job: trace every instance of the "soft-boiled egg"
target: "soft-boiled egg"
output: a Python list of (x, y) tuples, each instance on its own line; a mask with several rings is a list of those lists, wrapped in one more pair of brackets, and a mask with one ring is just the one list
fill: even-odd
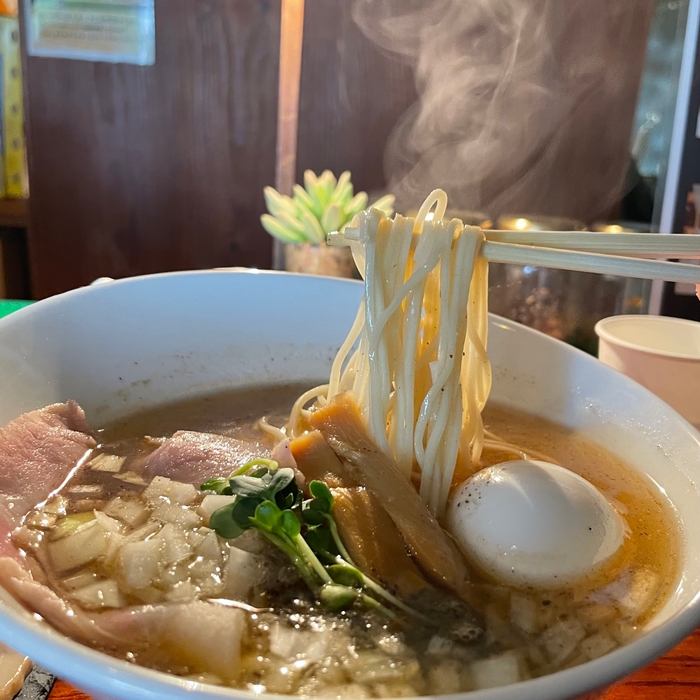
[(623, 543), (626, 527), (625, 521), (600, 491), (584, 478), (560, 466), (540, 461), (521, 460), (498, 464), (479, 471), (463, 483), (454, 494), (448, 507), (446, 526), (468, 558), (484, 572), (505, 583), (541, 586), (559, 586), (579, 580), (597, 569), (618, 551)]

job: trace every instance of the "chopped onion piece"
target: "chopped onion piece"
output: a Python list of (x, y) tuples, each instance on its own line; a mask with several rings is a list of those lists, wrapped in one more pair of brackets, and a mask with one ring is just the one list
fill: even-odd
[(107, 539), (104, 530), (94, 519), (93, 522), (83, 526), (71, 534), (48, 544), (49, 553), (54, 566), (59, 574), (88, 564), (104, 554), (107, 548)]
[(197, 489), (191, 484), (172, 481), (168, 493), (168, 497), (171, 502), (181, 505), (192, 505), (195, 501), (197, 499), (198, 493)]
[(97, 579), (97, 575), (90, 572), (84, 571), (67, 578), (62, 581), (63, 586), (69, 590), (73, 591), (84, 587), (95, 582)]
[(220, 544), (219, 539), (215, 532), (210, 530), (205, 536), (199, 545), (197, 545), (196, 550), (197, 555), (207, 560), (216, 562), (219, 565), (222, 561), (224, 550), (222, 544)]
[(177, 524), (185, 528), (191, 529), (201, 524), (201, 518), (195, 512), (188, 508), (183, 506), (161, 502), (153, 511), (152, 516), (157, 519), (166, 522)]
[(265, 580), (267, 572), (264, 558), (229, 545), (228, 550), (228, 558), (225, 570), (225, 587), (226, 593), (230, 598), (245, 600), (248, 596), (252, 588), (259, 585)]
[(114, 455), (103, 453), (91, 460), (88, 464), (89, 468), (95, 471), (111, 473), (115, 474), (120, 472), (126, 459), (125, 457), (121, 457)]
[(104, 487), (99, 484), (76, 484), (78, 485), (69, 486), (66, 490), (72, 497), (91, 498), (101, 499), (104, 495)]
[(610, 652), (618, 646), (616, 641), (606, 633), (600, 632), (589, 637), (580, 643), (580, 648), (586, 659), (590, 660), (598, 658)]
[(542, 630), (544, 626), (544, 617), (549, 611), (547, 606), (538, 605), (534, 598), (521, 593), (513, 593), (510, 602), (510, 621), (517, 627), (529, 634), (534, 634)]
[(127, 543), (121, 549), (119, 558), (122, 577), (126, 586), (131, 589), (144, 589), (150, 586), (160, 573), (162, 560), (163, 542), (156, 538), (144, 541)]
[(519, 661), (515, 652), (509, 651), (500, 655), (481, 660), (475, 661), (471, 664), (471, 671), (474, 684), (476, 689), (483, 689), (509, 685), (516, 683), (520, 680)]
[(163, 545), (163, 562), (167, 565), (175, 564), (185, 560), (192, 556), (192, 550), (187, 541), (184, 531), (176, 525), (168, 522), (160, 531), (154, 539), (158, 539), (162, 541)]
[(75, 533), (78, 529), (95, 520), (94, 512), (82, 512), (84, 513), (73, 514), (62, 519), (56, 525), (51, 531), (50, 535), (52, 540), (57, 540)]
[(99, 525), (107, 532), (119, 534), (122, 534), (124, 530), (123, 526), (116, 520), (110, 517), (102, 511), (95, 511), (94, 515)]
[(77, 590), (73, 592), (71, 597), (87, 609), (96, 610), (110, 608), (119, 608), (124, 607), (126, 603), (120, 592), (116, 581), (112, 580), (106, 580), (93, 583)]
[(558, 665), (567, 660), (577, 649), (580, 643), (586, 636), (585, 630), (582, 624), (576, 619), (565, 619), (557, 622), (546, 630), (541, 637), (541, 641), (552, 663)]
[(160, 476), (155, 476), (147, 486), (142, 495), (143, 498), (150, 502), (156, 503), (161, 499), (167, 499), (172, 481), (168, 478)]
[(149, 512), (147, 508), (142, 504), (140, 500), (133, 498), (132, 499), (116, 496), (107, 503), (104, 510), (105, 514), (124, 522), (132, 527), (139, 527), (148, 520)]
[(78, 500), (73, 503), (73, 510), (80, 513), (92, 511), (103, 511), (106, 502), (96, 499), (90, 498), (88, 499), (84, 499)]
[(138, 474), (134, 472), (129, 471), (122, 474), (115, 474), (114, 478), (124, 482), (130, 484), (138, 486), (146, 486), (147, 482)]

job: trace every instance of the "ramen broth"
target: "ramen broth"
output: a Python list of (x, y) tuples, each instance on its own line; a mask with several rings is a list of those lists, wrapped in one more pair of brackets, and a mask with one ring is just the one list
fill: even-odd
[[(473, 591), (468, 605), (448, 594), (406, 601), (431, 619), (430, 624), (408, 617), (395, 621), (375, 611), (356, 608), (332, 614), (321, 609), (288, 561), (251, 530), (230, 545), (205, 526), (201, 494), (192, 488), (144, 478), (143, 465), (165, 438), (182, 429), (220, 434), (273, 446), (254, 425), (262, 414), (281, 424), (302, 388), (291, 386), (211, 396), (150, 411), (114, 424), (99, 432), (100, 446), (55, 497), (29, 514), (14, 540), (43, 564), (47, 582), (61, 597), (89, 611), (116, 610), (135, 605), (174, 605), (198, 599), (213, 601), (224, 610), (237, 609), (241, 623), (240, 662), (236, 668), (205, 672), (167, 644), (134, 644), (128, 649), (101, 644), (100, 649), (130, 661), (198, 680), (261, 692), (360, 698), (443, 694), (501, 685), (547, 674), (599, 657), (634, 638), (640, 626), (664, 603), (678, 582), (679, 539), (672, 509), (657, 487), (607, 451), (557, 425), (499, 406), (488, 406), (484, 413), (485, 427), (504, 440), (544, 454), (589, 480), (622, 511), (630, 529), (622, 553), (595, 577), (560, 591), (506, 586), (473, 573)], [(93, 520), (95, 509), (111, 518), (106, 527), (119, 527), (120, 542), (130, 542), (129, 557), (151, 556), (149, 574), (108, 549), (94, 559), (76, 565), (64, 543)], [(482, 465), (514, 458), (486, 448)]]

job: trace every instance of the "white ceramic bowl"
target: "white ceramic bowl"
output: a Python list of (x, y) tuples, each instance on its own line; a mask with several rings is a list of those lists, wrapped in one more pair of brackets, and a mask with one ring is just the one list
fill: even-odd
[(607, 318), (597, 322), (595, 329), (600, 339), (598, 356), (600, 360), (640, 383), (665, 401), (695, 426), (700, 426), (700, 323), (684, 319), (656, 316), (627, 315)]
[[(111, 282), (49, 299), (0, 321), (0, 424), (43, 405), (75, 397), (95, 425), (138, 410), (187, 396), (239, 386), (322, 380), (354, 317), (362, 286), (350, 281), (258, 272), (218, 271), (162, 275)], [(471, 693), (468, 700), (562, 700), (596, 692), (656, 658), (700, 625), (700, 435), (664, 403), (636, 383), (577, 350), (514, 323), (493, 316), (490, 331), (490, 351), (495, 370), (493, 400), (560, 422), (596, 440), (656, 480), (674, 503), (685, 535), (683, 574), (676, 591), (639, 640), (600, 659), (566, 671), (513, 686)], [(68, 640), (35, 619), (0, 588), (0, 638), (99, 700), (213, 699), (227, 697), (253, 698), (251, 693), (207, 687), (125, 663)]]

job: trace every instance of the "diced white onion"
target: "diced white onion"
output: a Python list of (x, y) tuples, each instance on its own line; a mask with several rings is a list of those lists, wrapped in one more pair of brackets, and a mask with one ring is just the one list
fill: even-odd
[(192, 556), (192, 549), (188, 543), (183, 530), (175, 524), (167, 523), (156, 536), (155, 539), (160, 539), (163, 543), (163, 564), (168, 565), (175, 564), (185, 560)]
[(89, 468), (95, 471), (111, 473), (115, 474), (120, 472), (124, 463), (126, 458), (108, 454), (100, 454), (88, 463)]
[(104, 554), (107, 548), (107, 540), (104, 529), (94, 520), (80, 528), (73, 533), (59, 540), (49, 543), (48, 547), (50, 556), (56, 571), (60, 574), (85, 565), (95, 560)]
[(483, 689), (509, 685), (516, 683), (520, 680), (519, 661), (515, 652), (510, 651), (505, 653), (485, 659), (476, 661), (471, 664), (471, 672), (474, 684), (476, 689)]
[(120, 551), (120, 562), (121, 574), (126, 586), (132, 589), (143, 589), (149, 587), (160, 573), (162, 556), (163, 542), (155, 537), (149, 540), (138, 542), (131, 542), (123, 546)]
[(165, 502), (162, 502), (155, 507), (152, 513), (152, 517), (162, 521), (177, 524), (187, 529), (191, 529), (201, 524), (201, 518), (193, 511), (186, 507)]
[(124, 522), (132, 527), (139, 527), (147, 521), (149, 514), (149, 510), (139, 500), (132, 498), (131, 499), (118, 496), (110, 500), (105, 506), (104, 513), (110, 517), (115, 518)]
[(116, 581), (113, 580), (97, 581), (73, 592), (72, 598), (86, 608), (96, 610), (110, 608), (120, 608), (125, 606), (125, 601), (120, 592)]

